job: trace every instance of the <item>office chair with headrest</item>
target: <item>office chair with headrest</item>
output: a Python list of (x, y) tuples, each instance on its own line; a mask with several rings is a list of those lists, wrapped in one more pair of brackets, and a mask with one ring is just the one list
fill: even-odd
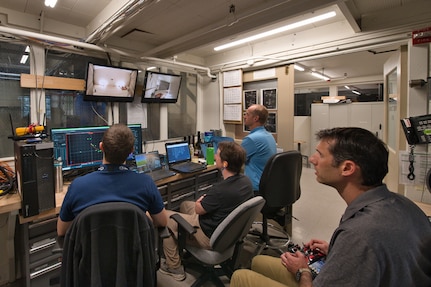
[[(210, 238), (211, 250), (205, 249), (200, 247), (188, 244), (186, 238), (197, 231), (193, 227), (178, 214), (174, 214), (171, 216), (178, 224), (178, 242), (180, 255), (186, 268), (190, 267), (193, 269), (197, 267), (203, 268), (200, 273), (200, 277), (194, 282), (192, 286), (202, 286), (205, 282), (210, 280), (218, 286), (225, 287), (219, 277), (224, 275), (230, 278), (232, 274), (239, 266), (239, 256), (244, 242), (243, 241), (249, 230), (255, 217), (258, 215), (264, 204), (265, 200), (262, 197), (258, 196), (248, 200), (237, 207), (224, 219), (216, 229)], [(198, 263), (191, 267), (190, 260), (185, 260), (183, 249)], [(215, 267), (220, 265), (220, 269)]]
[[(302, 171), (302, 155), (297, 151), (292, 150), (275, 154), (267, 162), (261, 177), (259, 187), (259, 194), (264, 198), (266, 202), (262, 210), (262, 222), (257, 224), (254, 224), (250, 234), (258, 235), (262, 242), (261, 247), (258, 252), (259, 254), (264, 249), (270, 247), (277, 249), (280, 247), (280, 241), (283, 242), (281, 245), (287, 245), (290, 240), (292, 217), (292, 205), (299, 199), (301, 194), (300, 183), (300, 179)], [(283, 231), (272, 228), (272, 234), (269, 234), (268, 229), (269, 224), (267, 219), (273, 219), (283, 227)], [(280, 239), (273, 243), (271, 239)], [(261, 231), (259, 226), (261, 224)]]
[(157, 247), (153, 225), (151, 221), (141, 209), (132, 204), (124, 202), (109, 202), (91, 206), (82, 211), (75, 219), (65, 235), (62, 250), (62, 266), (60, 282), (62, 287), (95, 286), (156, 286), (156, 273), (159, 260), (157, 252)]

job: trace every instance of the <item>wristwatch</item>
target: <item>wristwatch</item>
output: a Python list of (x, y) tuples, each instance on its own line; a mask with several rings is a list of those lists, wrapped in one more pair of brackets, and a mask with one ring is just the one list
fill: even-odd
[(303, 272), (307, 272), (310, 273), (310, 274), (312, 277), (312, 273), (310, 269), (308, 268), (300, 268), (296, 273), (296, 280), (299, 282), (301, 278)]

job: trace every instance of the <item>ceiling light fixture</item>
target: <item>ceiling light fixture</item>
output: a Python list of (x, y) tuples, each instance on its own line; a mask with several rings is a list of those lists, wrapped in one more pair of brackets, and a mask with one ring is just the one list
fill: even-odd
[(315, 77), (326, 81), (330, 81), (330, 78), (327, 76), (323, 74), (313, 71), (310, 73)]
[(359, 95), (360, 95), (362, 94), (358, 91), (354, 90), (352, 90), (352, 93)]
[(21, 64), (25, 64), (29, 56), (27, 54), (23, 54), (25, 55), (22, 55), (20, 62)]
[(348, 90), (350, 90), (350, 87), (346, 85), (344, 87)]
[(49, 7), (54, 8), (57, 2), (57, 0), (45, 0), (45, 6)]
[(266, 37), (270, 36), (290, 30), (304, 26), (310, 24), (327, 19), (335, 16), (337, 14), (333, 11), (317, 16), (300, 21), (281, 27), (265, 32), (258, 34), (239, 40), (230, 43), (215, 47), (213, 50), (218, 51), (236, 46), (256, 40)]
[(20, 62), (21, 64), (25, 64), (26, 63), (29, 56), (30, 48), (29, 46), (26, 46), (24, 53), (21, 58)]
[(294, 69), (300, 71), (305, 71), (305, 67), (304, 69), (303, 67), (296, 64), (294, 64)]

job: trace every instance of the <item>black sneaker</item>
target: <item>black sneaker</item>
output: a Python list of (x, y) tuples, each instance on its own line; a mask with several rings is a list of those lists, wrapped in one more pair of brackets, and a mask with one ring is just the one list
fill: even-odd
[(181, 264), (181, 266), (177, 268), (169, 268), (166, 263), (167, 262), (162, 262), (162, 263), (159, 270), (163, 274), (171, 276), (176, 280), (179, 281), (183, 281), (186, 277), (185, 270), (184, 272), (184, 268)]

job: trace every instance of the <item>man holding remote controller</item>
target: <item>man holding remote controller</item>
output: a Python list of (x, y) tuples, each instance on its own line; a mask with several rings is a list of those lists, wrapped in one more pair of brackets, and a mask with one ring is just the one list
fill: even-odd
[(317, 276), (310, 271), (308, 254), (302, 250), (283, 253), (281, 259), (263, 255), (256, 256), (252, 263), (252, 270), (237, 270), (232, 277), (230, 287), (263, 286), (323, 286), (327, 287), (344, 286), (431, 286), (431, 225), (428, 218), (413, 202), (401, 195), (389, 191), (383, 181), (388, 171), (388, 152), (385, 144), (369, 131), (359, 128), (336, 128), (319, 131), (316, 136), (320, 141), (310, 161), (314, 166), (317, 181), (335, 188), (348, 205), (345, 212), (329, 243), (314, 239), (304, 245), (306, 251), (314, 251), (327, 256)]

